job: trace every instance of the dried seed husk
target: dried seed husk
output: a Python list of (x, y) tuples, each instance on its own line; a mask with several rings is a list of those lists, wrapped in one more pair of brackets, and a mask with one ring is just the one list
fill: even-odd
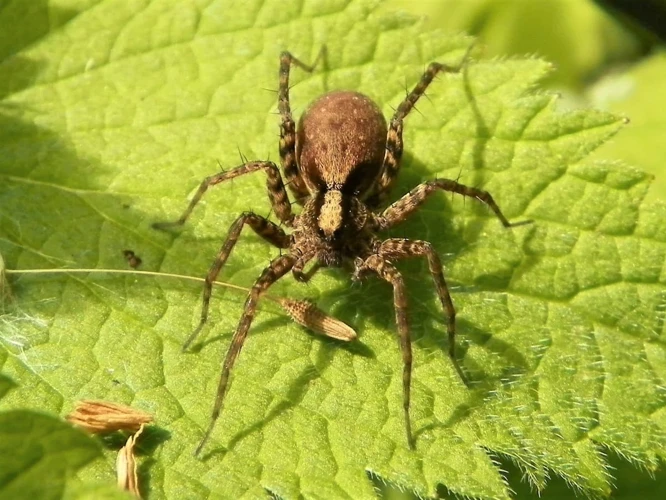
[(136, 457), (134, 451), (136, 441), (143, 431), (144, 425), (142, 424), (136, 433), (129, 437), (124, 447), (119, 450), (116, 462), (117, 483), (120, 488), (129, 492), (137, 498), (141, 498), (138, 486), (138, 481)]
[(357, 334), (353, 328), (341, 321), (325, 313), (312, 302), (305, 300), (296, 300), (280, 298), (278, 302), (294, 321), (320, 335), (344, 341), (351, 341), (357, 339)]
[(153, 417), (149, 414), (141, 410), (135, 409), (125, 405), (105, 401), (95, 400), (84, 400), (77, 403), (75, 410), (65, 417), (69, 422), (92, 433), (107, 433), (119, 430), (137, 432), (143, 424), (153, 423)]

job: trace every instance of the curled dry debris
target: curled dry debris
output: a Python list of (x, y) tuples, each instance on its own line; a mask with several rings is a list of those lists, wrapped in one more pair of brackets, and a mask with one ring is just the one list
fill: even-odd
[(325, 313), (310, 301), (304, 300), (294, 300), (281, 298), (277, 301), (293, 320), (320, 335), (344, 341), (351, 341), (356, 339), (357, 335), (353, 328), (341, 321)]
[(134, 453), (134, 449), (136, 441), (144, 429), (143, 423), (136, 433), (129, 437), (124, 447), (118, 453), (116, 462), (117, 482), (118, 486), (122, 489), (128, 491), (138, 498), (141, 498), (138, 486), (137, 468), (136, 457)]
[(126, 431), (135, 432), (127, 440), (126, 444), (118, 453), (116, 461), (117, 484), (123, 489), (132, 493), (135, 497), (140, 498), (138, 483), (136, 458), (134, 448), (137, 440), (143, 431), (145, 425), (153, 422), (153, 418), (149, 413), (120, 404), (96, 400), (84, 400), (77, 403), (75, 410), (66, 417), (69, 422), (91, 433), (107, 433), (115, 431)]
[(143, 411), (135, 409), (125, 405), (105, 401), (93, 400), (84, 400), (77, 403), (75, 410), (66, 417), (69, 422), (91, 433), (107, 433), (119, 430), (123, 430), (132, 432), (136, 432), (145, 424), (153, 423), (153, 417), (149, 414)]

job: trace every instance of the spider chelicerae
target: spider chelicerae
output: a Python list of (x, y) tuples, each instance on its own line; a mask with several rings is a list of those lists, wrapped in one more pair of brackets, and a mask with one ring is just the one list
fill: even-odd
[[(244, 212), (236, 219), (206, 276), (200, 322), (183, 346), (185, 350), (195, 339), (207, 321), (213, 284), (235, 245), (245, 224), (267, 242), (284, 251), (270, 262), (253, 285), (225, 358), (209, 426), (196, 450), (197, 455), (206, 443), (222, 410), (231, 372), (244, 344), (261, 296), (270, 286), (290, 272), (299, 281), (306, 283), (318, 268), (347, 265), (352, 268), (354, 281), (372, 273), (392, 285), (396, 320), (403, 363), (403, 405), (408, 447), (414, 446), (409, 413), (412, 364), (412, 351), (407, 316), (407, 301), (404, 279), (393, 263), (406, 258), (421, 257), (426, 259), (440, 301), (448, 317), (449, 356), (461, 378), (466, 381), (455, 355), (455, 309), (442, 270), (440, 258), (429, 241), (394, 238), (382, 239), (377, 235), (408, 219), (430, 195), (438, 191), (446, 191), (472, 197), (486, 204), (507, 228), (529, 222), (510, 223), (488, 192), (447, 179), (429, 180), (419, 185), (388, 207), (382, 208), (398, 176), (403, 149), (403, 121), (439, 72), (457, 73), (467, 63), (469, 49), (459, 65), (454, 67), (434, 62), (429, 65), (420, 80), (399, 105), (388, 124), (378, 106), (369, 97), (354, 91), (335, 91), (326, 93), (314, 101), (302, 115), (297, 129), (292, 117), (289, 98), (289, 78), (292, 65), (311, 73), (324, 53), (323, 49), (313, 65), (306, 65), (287, 51), (280, 53), (278, 107), (281, 119), (279, 149), (282, 172), (297, 203), (303, 207), (300, 213), (295, 215), (279, 168), (272, 161), (252, 161), (204, 179), (187, 208), (177, 221), (153, 224), (159, 229), (183, 225), (209, 187), (245, 174), (260, 171), (266, 172), (268, 194), (273, 211), (289, 233), (273, 222), (253, 212)], [(316, 263), (310, 272), (303, 272), (309, 262)]]

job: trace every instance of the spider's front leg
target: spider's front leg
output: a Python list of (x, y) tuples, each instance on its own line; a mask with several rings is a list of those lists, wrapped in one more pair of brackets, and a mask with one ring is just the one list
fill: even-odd
[(265, 240), (275, 246), (282, 249), (289, 248), (290, 242), (290, 237), (278, 226), (267, 219), (252, 212), (244, 212), (232, 225), (226, 239), (219, 251), (205, 278), (203, 293), (201, 317), (198, 325), (185, 342), (182, 349), (186, 350), (197, 337), (207, 321), (213, 284), (235, 245), (243, 227), (247, 224), (260, 236)]
[(392, 238), (382, 242), (378, 250), (379, 255), (391, 261), (415, 257), (426, 257), (430, 273), (434, 283), (442, 306), (448, 318), (447, 328), (449, 345), (449, 356), (458, 374), (464, 383), (468, 386), (468, 381), (457, 360), (455, 350), (456, 318), (456, 311), (445, 279), (442, 270), (442, 265), (439, 256), (430, 243), (426, 241)]
[(411, 428), (410, 413), (412, 361), (412, 353), (410, 333), (408, 325), (407, 312), (407, 301), (405, 285), (402, 275), (393, 265), (378, 254), (372, 254), (364, 260), (359, 258), (355, 260), (355, 268), (353, 279), (359, 279), (370, 272), (374, 272), (382, 279), (393, 285), (395, 313), (403, 362), (403, 405), (407, 440), (409, 448), (414, 448), (414, 442)]
[(224, 361), (210, 422), (202, 440), (195, 451), (195, 455), (198, 455), (209, 438), (222, 410), (224, 401), (228, 386), (230, 373), (243, 346), (249, 329), (255, 315), (258, 301), (261, 295), (273, 284), (289, 272), (296, 260), (290, 255), (283, 255), (272, 260), (268, 267), (266, 267), (251, 289), (244, 306), (244, 312), (239, 322)]

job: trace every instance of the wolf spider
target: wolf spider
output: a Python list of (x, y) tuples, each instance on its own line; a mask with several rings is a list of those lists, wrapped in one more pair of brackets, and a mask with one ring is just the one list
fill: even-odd
[[(467, 61), (467, 53), (459, 65), (454, 67), (434, 62), (429, 65), (420, 80), (395, 111), (388, 126), (380, 109), (368, 96), (352, 91), (335, 91), (324, 94), (313, 102), (302, 115), (297, 130), (291, 113), (289, 97), (289, 77), (292, 64), (312, 73), (323, 53), (323, 49), (314, 64), (309, 67), (287, 51), (280, 53), (278, 107), (281, 118), (279, 150), (283, 175), (297, 203), (303, 207), (299, 215), (294, 214), (280, 171), (272, 161), (252, 161), (204, 179), (185, 211), (177, 221), (153, 224), (159, 229), (182, 225), (209, 187), (242, 175), (263, 170), (266, 174), (268, 195), (273, 210), (283, 225), (292, 230), (289, 234), (273, 222), (251, 211), (242, 213), (231, 226), (227, 237), (205, 278), (200, 323), (184, 344), (184, 350), (193, 342), (207, 321), (213, 283), (227, 260), (245, 224), (269, 243), (285, 251), (271, 261), (255, 282), (246, 300), (243, 312), (225, 358), (210, 423), (195, 453), (199, 453), (209, 438), (222, 409), (232, 368), (244, 344), (261, 294), (290, 271), (298, 281), (306, 282), (319, 267), (350, 265), (353, 269), (353, 281), (373, 272), (393, 286), (395, 313), (403, 362), (403, 403), (407, 442), (411, 449), (414, 445), (409, 414), (412, 365), (412, 354), (407, 317), (407, 303), (404, 279), (392, 262), (413, 257), (425, 257), (439, 298), (448, 316), (449, 355), (459, 375), (466, 381), (455, 357), (455, 309), (443, 274), (441, 261), (432, 244), (426, 241), (397, 238), (380, 239), (376, 233), (390, 229), (409, 218), (433, 192), (446, 191), (472, 197), (486, 204), (507, 228), (531, 221), (509, 223), (489, 193), (448, 179), (437, 179), (424, 182), (383, 210), (378, 210), (387, 197), (398, 175), (403, 148), (403, 121), (439, 72), (458, 73)], [(312, 272), (304, 273), (305, 265), (314, 260)]]

